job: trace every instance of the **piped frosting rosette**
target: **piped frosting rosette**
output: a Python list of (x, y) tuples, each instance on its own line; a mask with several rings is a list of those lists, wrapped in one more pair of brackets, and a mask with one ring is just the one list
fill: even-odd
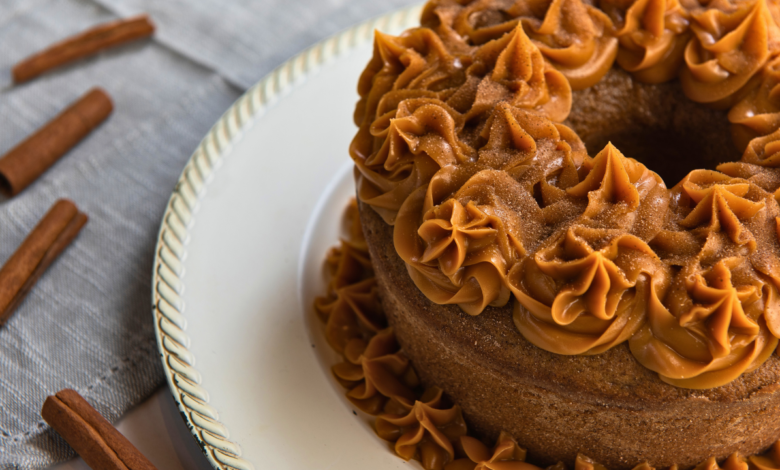
[(334, 366), (332, 370), (337, 380), (348, 389), (347, 398), (357, 407), (368, 414), (377, 415), (390, 399), (401, 400), (414, 400), (414, 390), (418, 387), (419, 382), (409, 360), (401, 351), (390, 326), (378, 332), (368, 340), (357, 338), (350, 340), (343, 351), (344, 361)]
[(350, 235), (348, 239), (342, 240), (340, 246), (329, 251), (326, 260), (326, 265), (330, 278), (326, 295), (315, 299), (314, 307), (321, 319), (326, 323), (325, 330), (326, 339), (332, 348), (338, 352), (343, 352), (351, 341), (368, 337), (373, 335), (385, 327), (386, 319), (380, 305), (377, 285), (367, 247), (357, 213), (357, 205), (353, 204), (348, 207), (346, 217), (350, 226)]
[(633, 355), (645, 366), (657, 372), (664, 381), (684, 388), (711, 388), (730, 382), (743, 373), (753, 370), (766, 360), (777, 345), (777, 277), (777, 244), (773, 239), (774, 220), (779, 209), (771, 194), (746, 180), (707, 170), (695, 170), (672, 190), (672, 221), (652, 242), (655, 249), (678, 270), (665, 294), (655, 290), (649, 300), (647, 322), (629, 342)]
[[(410, 196), (400, 210), (394, 231), (394, 244), (399, 255), (406, 263), (410, 276), (420, 290), (431, 300), (440, 304), (456, 304), (472, 316), (481, 313), (488, 305), (499, 306), (506, 304), (510, 296), (503, 280), (510, 265), (525, 254), (522, 230), (518, 230), (523, 215), (516, 208), (524, 207), (534, 211), (534, 200), (519, 188), (519, 184), (504, 173), (472, 164), (457, 168), (446, 168), (436, 175), (428, 186), (421, 187)], [(454, 196), (443, 201), (439, 194), (461, 187)], [(505, 216), (512, 218), (512, 224), (504, 223)]]
[(762, 68), (772, 55), (777, 53), (780, 39), (780, 30), (768, 6), (768, 0), (713, 0), (705, 7), (691, 12), (691, 26), (694, 36), (685, 48), (685, 65), (682, 69), (680, 77), (684, 92), (691, 100), (703, 103), (723, 104), (727, 106), (740, 97), (739, 93)]
[(764, 304), (761, 300), (761, 286), (755, 284), (748, 268), (740, 265), (744, 260), (732, 258), (721, 260), (708, 269), (690, 266), (683, 270), (675, 281), (665, 305), (654, 294), (650, 298), (647, 323), (629, 342), (633, 355), (646, 367), (657, 372), (663, 381), (679, 387), (703, 389), (724, 385), (744, 373), (752, 371), (764, 362), (777, 346), (777, 338), (771, 334), (762, 315)]
[[(663, 283), (666, 275), (657, 257), (646, 243), (631, 235), (573, 226), (549, 247), (539, 251), (533, 259), (529, 259), (522, 267), (511, 272), (508, 281), (518, 301), (515, 306), (514, 321), (520, 332), (530, 341), (541, 348), (560, 354), (598, 354), (629, 339), (644, 324), (646, 296), (652, 282)], [(593, 241), (610, 240), (607, 245), (599, 249), (593, 247)]]
[(551, 0), (517, 1), (476, 0), (469, 2), (459, 2), (455, 0), (441, 0), (428, 3), (423, 13), (422, 23), (436, 29), (444, 36), (461, 38), (466, 44), (479, 45), (499, 38), (520, 24), (546, 59), (567, 78), (574, 90), (586, 88), (598, 82), (611, 67), (615, 59), (618, 48), (617, 40), (612, 34), (613, 27), (609, 17), (600, 10), (581, 0)]
[[(776, 58), (764, 67), (760, 75), (760, 84), (752, 88), (745, 97), (729, 110), (728, 118), (732, 125), (732, 135), (735, 143), (739, 149), (745, 149), (752, 139), (769, 135), (780, 130), (780, 59)], [(769, 138), (770, 142), (778, 140), (775, 138)]]
[[(360, 129), (351, 146), (359, 197), (394, 227), (394, 245), (416, 286), (435, 304), (456, 304), (472, 316), (515, 299), (514, 320), (519, 331), (535, 345), (558, 354), (598, 354), (626, 341), (639, 361), (672, 384), (693, 389), (721, 385), (761, 364), (775, 348), (780, 331), (780, 169), (780, 131), (774, 127), (776, 74), (770, 58), (777, 48), (777, 28), (766, 0), (733, 2), (714, 0), (705, 6), (686, 0), (603, 0), (609, 16), (578, 0), (530, 1), (430, 1), (423, 13), (423, 26), (396, 38), (378, 34), (374, 57), (361, 78), (359, 103), (355, 116)], [(585, 71), (599, 47), (589, 43), (616, 35), (620, 40), (622, 66), (652, 82), (668, 80), (679, 61), (686, 60), (682, 83), (704, 82), (699, 101), (717, 104), (739, 101), (732, 111), (732, 122), (752, 133), (742, 161), (722, 164), (717, 171), (695, 170), (673, 189), (667, 189), (660, 177), (610, 144), (591, 159), (577, 135), (563, 124), (572, 104), (572, 77), (560, 63), (588, 55), (578, 67)], [(587, 28), (603, 16), (601, 32)]]
[[(469, 142), (477, 138), (477, 134), (464, 128), (467, 122), (478, 122), (485, 119), (497, 102), (506, 101), (514, 106), (539, 111), (557, 121), (565, 119), (571, 107), (571, 91), (565, 77), (545, 64), (540, 52), (529, 40), (521, 27), (499, 39), (486, 43), (461, 62), (448, 52), (442, 41), (430, 29), (420, 28), (395, 38), (377, 33), (374, 58), (362, 75), (359, 90), (361, 98), (354, 117), (360, 128), (350, 147), (350, 153), (355, 163), (359, 198), (373, 207), (387, 223), (393, 224), (398, 210), (403, 202), (414, 190), (427, 183), (438, 169), (475, 160), (475, 152)], [(454, 76), (445, 78), (446, 72)]]
[(375, 425), (377, 434), (383, 439), (393, 442), (397, 454), (406, 460), (414, 458), (420, 461), (425, 469), (441, 469), (455, 458), (455, 450), (452, 443), (468, 432), (459, 405), (448, 406), (440, 388), (433, 387), (425, 391), (417, 400), (391, 400), (383, 413), (378, 416)]
[[(510, 295), (504, 280), (509, 270), (528, 253), (526, 247), (535, 245), (544, 231), (543, 220), (561, 212), (561, 207), (571, 211), (571, 201), (566, 201), (565, 188), (578, 182), (578, 171), (587, 157), (582, 144), (570, 129), (533, 113), (504, 103), (495, 107), (481, 134), (487, 143), (478, 153), (478, 162), (442, 168), (433, 177), (428, 185), (417, 189), (404, 203), (398, 214), (394, 231), (394, 243), (399, 256), (406, 262), (411, 278), (430, 300), (442, 304), (458, 304), (466, 313), (477, 314), (489, 305), (498, 306), (506, 304)], [(542, 208), (533, 193), (539, 191)]]
[(753, 164), (764, 167), (776, 168), (780, 168), (780, 128), (770, 134), (752, 139), (748, 144), (743, 155), (742, 162)]
[(460, 436), (459, 445), (464, 457), (450, 462), (443, 470), (540, 470), (540, 468), (525, 461), (526, 455), (526, 450), (520, 447), (515, 440), (507, 433), (502, 430), (493, 449), (489, 449), (482, 441), (470, 436)]
[(644, 322), (645, 302), (650, 283), (665, 284), (668, 276), (663, 265), (646, 241), (658, 231), (668, 199), (664, 199), (665, 189), (660, 178), (635, 161), (624, 157), (609, 144), (594, 160), (592, 168), (579, 184), (566, 189), (567, 197), (582, 201), (583, 210), (542, 244), (533, 256), (514, 266), (506, 281), (517, 299), (514, 316), (515, 324), (524, 336), (539, 347), (560, 354), (597, 354), (627, 340)]
[(635, 79), (645, 83), (660, 83), (668, 81), (676, 77), (683, 62), (685, 48), (691, 36), (689, 27), (690, 21), (688, 12), (678, 0), (601, 0), (600, 6), (610, 17), (615, 25), (615, 33), (620, 45), (617, 56), (617, 62), (624, 69), (632, 73)]

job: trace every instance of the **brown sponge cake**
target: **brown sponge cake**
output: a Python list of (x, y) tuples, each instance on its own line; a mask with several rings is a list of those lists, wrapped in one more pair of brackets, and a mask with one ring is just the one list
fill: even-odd
[(526, 341), (513, 325), (511, 304), (501, 308), (488, 307), (480, 316), (469, 316), (456, 306), (432, 304), (414, 285), (393, 245), (393, 229), (365, 204), (360, 204), (360, 215), (374, 266), (384, 308), (403, 350), (411, 359), (424, 384), (440, 386), (461, 406), (469, 426), (487, 439), (495, 439), (502, 429), (510, 432), (538, 464), (552, 464), (561, 460), (571, 462), (579, 452), (614, 470), (628, 469), (645, 460), (658, 469), (678, 463), (683, 468), (693, 466), (712, 456), (721, 460), (737, 450), (744, 455), (762, 451), (780, 437), (780, 360), (774, 355), (760, 368), (722, 387), (706, 390), (682, 389), (662, 382), (656, 374), (640, 365), (633, 357), (625, 343), (596, 356), (562, 356), (545, 351)]
[[(456, 470), (488, 467), (488, 450), (471, 437), (444, 435), (462, 411), (471, 432), (485, 441), (527, 448), (529, 461), (541, 465), (578, 461), (577, 470), (597, 462), (613, 470), (633, 468), (645, 461), (655, 468), (723, 465), (727, 470), (780, 467), (780, 442), (772, 449), (776, 462), (764, 465), (757, 456), (780, 437), (779, 360), (775, 351), (780, 341), (780, 0), (596, 0), (430, 0), (423, 9), (420, 26), (395, 37), (377, 33), (373, 56), (360, 78), (354, 119), (359, 129), (350, 147), (364, 232), (384, 310), (400, 346), (435, 397), (412, 401), (408, 389), (402, 397), (387, 384), (389, 409), (378, 417), (377, 431), (405, 458), (412, 458), (418, 444), (424, 468)], [(442, 388), (455, 405), (442, 405)], [(454, 449), (458, 444), (470, 460), (463, 461)]]

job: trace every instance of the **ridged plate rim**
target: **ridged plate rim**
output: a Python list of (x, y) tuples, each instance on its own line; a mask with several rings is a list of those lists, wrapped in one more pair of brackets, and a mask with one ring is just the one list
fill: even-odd
[(210, 183), (214, 171), (231, 152), (232, 147), (272, 103), (320, 67), (372, 39), (374, 30), (404, 29), (417, 24), (422, 5), (414, 5), (358, 24), (312, 46), (282, 64), (248, 90), (226, 111), (205, 136), (185, 165), (166, 207), (157, 237), (152, 277), (152, 312), (158, 349), (168, 384), (183, 420), (211, 465), (217, 470), (254, 470), (254, 465), (241, 457), (240, 446), (231, 439), (227, 426), (220, 421), (218, 410), (209, 404), (209, 394), (201, 384), (202, 377), (196, 366), (193, 353), (189, 350), (190, 340), (186, 333), (187, 321), (184, 303), (181, 296), (185, 287), (184, 268), (191, 228), (204, 190)]

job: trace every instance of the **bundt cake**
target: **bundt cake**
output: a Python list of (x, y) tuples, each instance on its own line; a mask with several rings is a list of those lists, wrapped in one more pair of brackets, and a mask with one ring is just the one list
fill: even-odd
[[(365, 409), (378, 414), (377, 432), (394, 441), (401, 456), (422, 456), (426, 468), (490, 468), (487, 441), (510, 462), (525, 448), (532, 463), (544, 466), (561, 461), (620, 470), (644, 464), (655, 467), (707, 465), (735, 468), (779, 468), (777, 458), (741, 456), (765, 452), (780, 436), (780, 359), (774, 354), (780, 335), (780, 5), (772, 0), (431, 0), (424, 8), (420, 26), (395, 37), (377, 33), (373, 57), (360, 78), (355, 120), (359, 128), (351, 146), (364, 240), (358, 235), (340, 269), (361, 287), (339, 300), (351, 313), (329, 323), (330, 333), (349, 363), (335, 372), (343, 383), (356, 385), (349, 395)], [(339, 296), (337, 285), (319, 309), (328, 318)], [(429, 388), (422, 398), (411, 390)], [(377, 313), (380, 301), (388, 323)]]

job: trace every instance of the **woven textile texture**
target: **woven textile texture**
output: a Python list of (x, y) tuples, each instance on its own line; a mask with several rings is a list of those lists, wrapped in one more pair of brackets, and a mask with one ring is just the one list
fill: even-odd
[[(209, 128), (241, 93), (290, 56), (350, 25), (416, 2), (405, 0), (1, 0), (0, 5), (0, 155), (7, 151), (95, 85), (103, 88), (113, 97), (115, 109), (110, 118), (18, 197), (0, 200), (0, 263), (4, 263), (57, 198), (70, 197), (91, 219), (76, 240), (44, 275), (0, 334), (0, 469), (39, 469), (74, 456), (69, 446), (41, 420), (39, 412), (45, 397), (65, 387), (76, 389), (113, 422), (163, 384), (164, 378), (155, 343), (151, 311), (151, 275), (156, 235), (165, 206), (183, 165)], [(10, 86), (10, 69), (16, 62), (54, 42), (101, 22), (143, 12), (149, 13), (158, 28), (154, 38), (119, 47), (49, 73), (21, 86)]]

